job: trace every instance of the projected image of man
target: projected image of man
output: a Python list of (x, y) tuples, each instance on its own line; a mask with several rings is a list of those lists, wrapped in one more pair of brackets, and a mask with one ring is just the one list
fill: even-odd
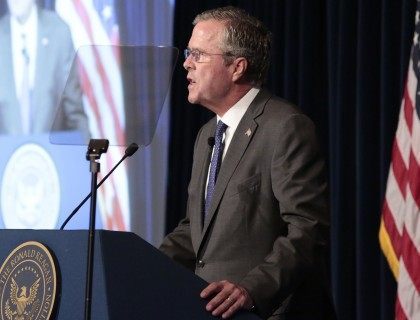
[(0, 134), (25, 134), (48, 133), (51, 129), (54, 122), (54, 130), (78, 130), (88, 133), (88, 122), (83, 109), (82, 96), (77, 73), (70, 73), (75, 54), (69, 29), (55, 12), (39, 8), (35, 0), (7, 0), (8, 12), (0, 20)]

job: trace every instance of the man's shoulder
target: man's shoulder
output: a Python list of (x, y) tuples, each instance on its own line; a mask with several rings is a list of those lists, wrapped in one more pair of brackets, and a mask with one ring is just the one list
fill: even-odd
[(63, 29), (68, 30), (68, 26), (67, 25), (58, 14), (54, 11), (46, 9), (40, 9), (38, 12), (39, 18), (39, 22), (47, 26), (48, 27), (52, 27), (58, 29)]
[(292, 102), (273, 94), (266, 90), (262, 90), (262, 93), (267, 97), (265, 103), (265, 108), (266, 108), (270, 111), (276, 111), (283, 114), (301, 114), (303, 113), (301, 109), (295, 104)]
[(252, 113), (253, 112), (255, 119), (259, 119), (260, 122), (264, 119), (270, 123), (273, 122), (277, 125), (291, 117), (297, 116), (299, 117), (301, 116), (306, 117), (302, 110), (298, 106), (291, 102), (285, 99), (275, 95), (266, 90), (261, 90), (254, 100), (250, 107)]
[(298, 106), (284, 99), (272, 94), (267, 94), (266, 90), (261, 97), (257, 97), (255, 102), (258, 106), (254, 107), (254, 113), (252, 117), (257, 124), (260, 131), (266, 132), (267, 136), (271, 136), (273, 139), (287, 135), (290, 133), (294, 134), (295, 130), (301, 130), (298, 128), (306, 128), (309, 130), (315, 130), (315, 125), (311, 118), (306, 115)]

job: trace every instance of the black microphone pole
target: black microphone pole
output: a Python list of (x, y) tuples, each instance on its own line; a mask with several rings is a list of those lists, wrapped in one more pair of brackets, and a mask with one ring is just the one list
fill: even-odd
[(96, 161), (100, 158), (101, 154), (107, 152), (109, 141), (105, 139), (91, 139), (89, 143), (88, 150), (86, 154), (86, 159), (90, 161), (91, 181), (91, 200), (90, 211), (89, 228), (88, 245), (87, 264), (86, 281), (85, 304), (85, 320), (90, 320), (91, 316), (92, 285), (93, 271), (94, 246), (95, 234), (96, 203), (97, 187), (97, 176), (100, 171), (100, 163)]
[[(113, 172), (127, 157), (130, 157), (138, 150), (139, 146), (135, 143), (131, 143), (126, 149), (124, 155), (118, 163), (109, 171), (107, 175), (105, 175), (103, 179), (98, 183), (97, 188), (99, 188), (104, 182)], [(92, 193), (89, 193), (82, 201), (71, 213), (66, 219), (63, 223), (60, 228), (62, 231), (67, 224), (78, 211), (86, 202), (90, 197), (91, 197)]]

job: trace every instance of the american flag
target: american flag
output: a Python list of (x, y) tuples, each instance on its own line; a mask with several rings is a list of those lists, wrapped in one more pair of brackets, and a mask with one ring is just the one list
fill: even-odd
[[(56, 11), (71, 29), (74, 46), (78, 50), (79, 68), (85, 110), (88, 116), (90, 130), (93, 138), (105, 138), (120, 146), (126, 145), (125, 136), (125, 117), (123, 99), (122, 78), (118, 52), (119, 36), (118, 26), (114, 8), (114, 0), (56, 0)], [(112, 230), (130, 230), (128, 187), (126, 168), (124, 164), (101, 186), (98, 192), (98, 200), (104, 228)], [(99, 178), (103, 177), (122, 156), (124, 152), (120, 147), (111, 147), (101, 160), (101, 173)]]
[(420, 44), (418, 39), (420, 31), (420, 2), (417, 0), (417, 10), (415, 20), (415, 31), (408, 72), (407, 80), (400, 110), (398, 126), (392, 150), (392, 159), (389, 172), (379, 234), (380, 244), (398, 284), (395, 311), (395, 319), (420, 319), (420, 195), (420, 84), (418, 80), (420, 75)]

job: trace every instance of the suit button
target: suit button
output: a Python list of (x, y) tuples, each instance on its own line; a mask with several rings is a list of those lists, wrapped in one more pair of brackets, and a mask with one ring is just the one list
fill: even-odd
[(205, 264), (204, 261), (200, 260), (197, 262), (197, 267), (202, 268), (203, 268)]

